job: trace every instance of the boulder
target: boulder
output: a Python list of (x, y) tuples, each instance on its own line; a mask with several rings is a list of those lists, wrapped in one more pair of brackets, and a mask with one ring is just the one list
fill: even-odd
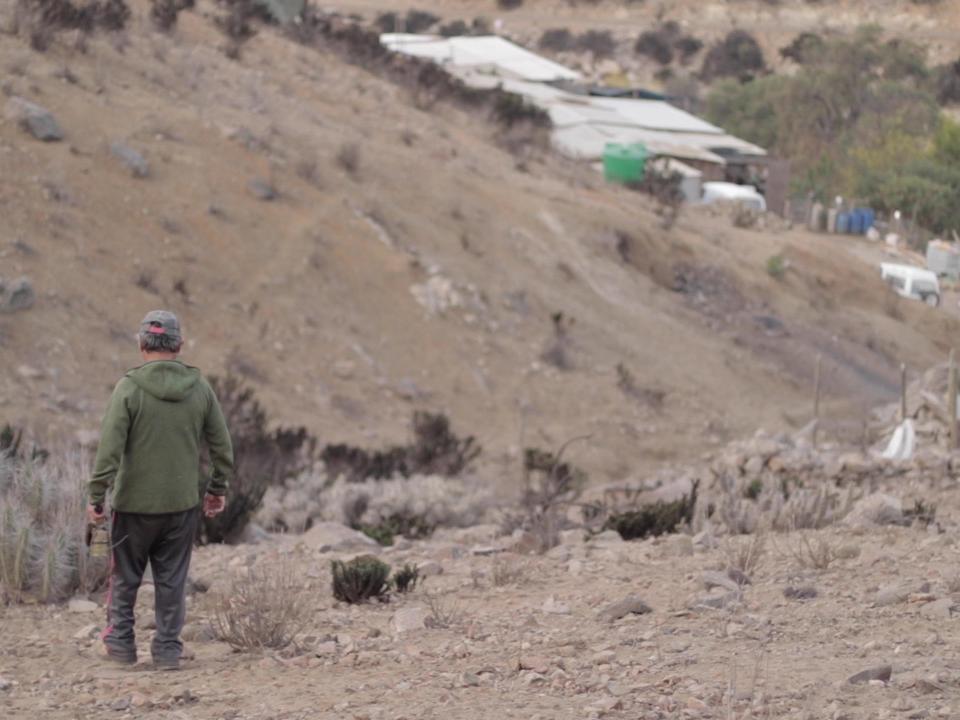
[(924, 604), (920, 610), (921, 615), (927, 618), (936, 620), (951, 619), (955, 605), (954, 601), (950, 598), (943, 598)]
[(631, 614), (641, 615), (651, 613), (653, 609), (636, 595), (629, 595), (621, 600), (608, 605), (599, 612), (598, 617), (602, 621), (612, 622)]
[(397, 610), (391, 621), (391, 625), (394, 631), (398, 634), (403, 634), (414, 631), (425, 629), (427, 625), (428, 611), (422, 607), (409, 607)]
[(878, 607), (884, 607), (906, 602), (911, 593), (914, 591), (914, 586), (902, 583), (892, 584), (879, 589), (873, 604)]
[(134, 178), (145, 178), (149, 176), (150, 170), (148, 162), (140, 152), (120, 142), (113, 142), (110, 147), (111, 153), (122, 163)]
[(98, 604), (85, 598), (72, 598), (68, 603), (69, 612), (80, 613), (97, 612), (100, 608)]
[(749, 584), (747, 583), (739, 583), (732, 578), (726, 573), (718, 571), (705, 571), (701, 577), (704, 585), (707, 590), (717, 587), (733, 592), (739, 592), (741, 584)]
[(301, 536), (300, 542), (308, 548), (325, 552), (348, 550), (358, 548), (367, 549), (379, 547), (377, 543), (365, 534), (336, 522), (319, 522)]
[(868, 683), (872, 681), (878, 681), (886, 683), (890, 681), (892, 674), (892, 667), (888, 665), (867, 669), (852, 676), (847, 680), (851, 684), (861, 684)]
[(0, 312), (13, 312), (30, 308), (35, 302), (35, 293), (31, 283), (28, 278), (22, 277), (11, 281), (0, 278)]
[(898, 498), (881, 493), (876, 493), (863, 498), (858, 502), (842, 522), (849, 527), (858, 528), (866, 528), (885, 525), (904, 525), (904, 517), (901, 502)]
[(423, 578), (438, 576), (443, 574), (444, 570), (442, 566), (439, 562), (432, 560), (428, 560), (418, 564), (417, 568), (419, 576)]
[(7, 102), (5, 112), (7, 118), (17, 123), (23, 130), (31, 135), (36, 139), (46, 142), (53, 142), (62, 140), (64, 136), (63, 132), (52, 113), (44, 108), (23, 98), (14, 96)]
[(274, 186), (269, 182), (260, 178), (253, 178), (248, 184), (248, 189), (255, 198), (264, 201), (273, 201), (279, 196)]

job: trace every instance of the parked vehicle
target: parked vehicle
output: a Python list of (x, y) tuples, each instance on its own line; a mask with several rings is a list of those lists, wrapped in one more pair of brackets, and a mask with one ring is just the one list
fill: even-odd
[(907, 265), (887, 263), (881, 263), (881, 276), (891, 287), (900, 296), (921, 301), (933, 307), (939, 306), (941, 298), (941, 293), (937, 274), (931, 271)]
[(764, 196), (760, 194), (754, 186), (748, 185), (739, 185), (734, 183), (714, 181), (703, 183), (703, 190), (702, 203), (707, 204), (718, 202), (739, 202), (750, 208), (759, 212), (766, 212), (766, 202)]

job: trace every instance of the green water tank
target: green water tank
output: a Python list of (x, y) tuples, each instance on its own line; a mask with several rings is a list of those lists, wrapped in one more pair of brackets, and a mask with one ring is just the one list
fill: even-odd
[(626, 184), (643, 181), (648, 154), (645, 145), (638, 143), (630, 144), (608, 143), (604, 147), (603, 160), (604, 176), (607, 181)]

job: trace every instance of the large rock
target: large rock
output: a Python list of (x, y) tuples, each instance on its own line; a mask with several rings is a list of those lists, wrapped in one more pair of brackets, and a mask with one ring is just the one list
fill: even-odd
[(366, 535), (360, 532), (339, 523), (331, 522), (318, 522), (299, 539), (306, 547), (324, 552), (348, 550), (358, 548), (368, 549), (378, 547), (377, 543)]
[(22, 129), (30, 134), (36, 139), (46, 142), (61, 141), (65, 135), (53, 115), (46, 109), (21, 97), (14, 96), (7, 102), (5, 110), (7, 118), (17, 123)]
[(0, 312), (13, 312), (30, 308), (35, 300), (35, 293), (29, 279), (22, 277), (8, 282), (0, 277)]
[(68, 603), (68, 610), (75, 613), (84, 613), (95, 612), (100, 609), (97, 603), (96, 603), (85, 598), (74, 597)]
[(629, 595), (621, 600), (608, 605), (599, 612), (598, 617), (602, 621), (613, 622), (631, 614), (635, 614), (639, 615), (651, 613), (652, 609), (641, 599), (635, 595)]
[(861, 684), (873, 681), (878, 681), (886, 683), (890, 681), (892, 674), (892, 667), (888, 665), (868, 669), (860, 672), (850, 677), (847, 681), (852, 684)]
[(123, 164), (133, 177), (140, 178), (144, 178), (148, 177), (150, 173), (149, 164), (142, 154), (136, 150), (120, 142), (113, 142), (110, 148), (112, 154)]
[(880, 493), (876, 493), (861, 499), (842, 522), (849, 527), (862, 528), (885, 525), (905, 525), (901, 501), (895, 497)]
[(410, 607), (397, 610), (392, 619), (391, 624), (394, 630), (398, 634), (403, 634), (414, 631), (425, 629), (429, 613), (424, 607)]

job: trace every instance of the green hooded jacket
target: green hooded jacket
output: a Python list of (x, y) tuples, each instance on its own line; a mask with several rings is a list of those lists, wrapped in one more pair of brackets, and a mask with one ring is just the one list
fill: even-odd
[(89, 501), (94, 504), (103, 502), (108, 489), (112, 486), (111, 507), (121, 512), (158, 514), (184, 511), (199, 506), (202, 481), (200, 469), (200, 439), (208, 443), (213, 470), (206, 492), (224, 496), (233, 470), (232, 444), (219, 403), (211, 387), (198, 370), (177, 361), (154, 361), (129, 371), (116, 385), (103, 421), (93, 476), (89, 484)]

